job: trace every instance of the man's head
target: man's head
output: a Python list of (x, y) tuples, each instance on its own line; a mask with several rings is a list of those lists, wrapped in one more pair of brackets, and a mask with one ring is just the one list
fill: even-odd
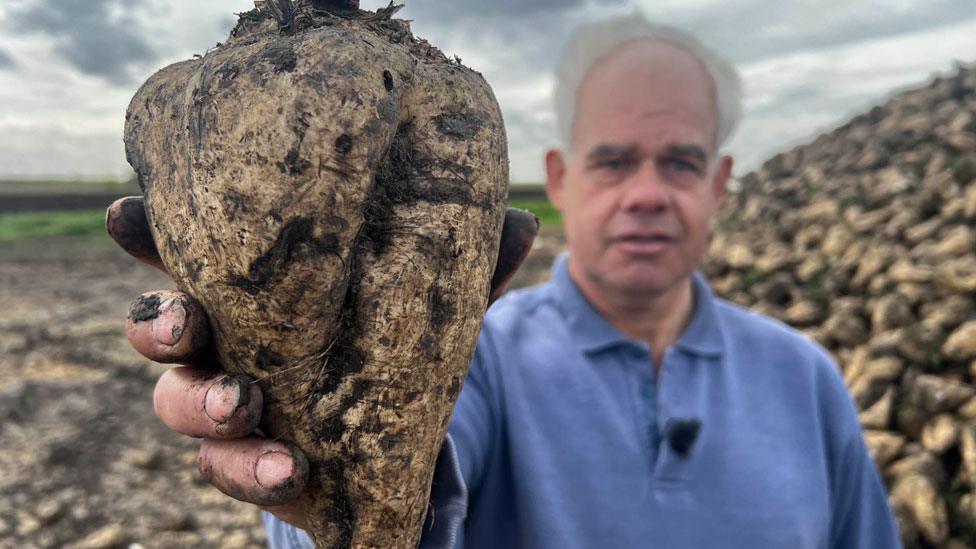
[(685, 283), (707, 248), (713, 218), (721, 204), (732, 165), (732, 158), (720, 156), (718, 149), (734, 130), (740, 111), (740, 84), (734, 68), (679, 31), (653, 25), (636, 15), (581, 27), (572, 37), (558, 74), (556, 101), (565, 149), (547, 153), (547, 187), (551, 200), (562, 211), (570, 250), (570, 271), (589, 295), (646, 297), (665, 293)]

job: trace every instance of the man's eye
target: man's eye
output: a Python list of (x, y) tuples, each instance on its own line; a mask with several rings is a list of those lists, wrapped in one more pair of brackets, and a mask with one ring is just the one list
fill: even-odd
[(624, 159), (605, 159), (598, 163), (599, 167), (608, 169), (613, 170), (623, 170), (628, 168), (631, 164), (630, 160)]
[(679, 158), (673, 158), (668, 160), (668, 164), (670, 168), (676, 171), (687, 172), (698, 174), (701, 172), (700, 168), (695, 164), (689, 161)]

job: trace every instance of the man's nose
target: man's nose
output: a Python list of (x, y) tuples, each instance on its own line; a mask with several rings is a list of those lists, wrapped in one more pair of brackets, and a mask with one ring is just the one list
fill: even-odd
[(629, 177), (624, 187), (624, 195), (621, 206), (625, 211), (662, 211), (668, 209), (670, 202), (669, 189), (661, 177), (656, 165), (653, 161), (646, 161), (641, 164), (640, 168)]

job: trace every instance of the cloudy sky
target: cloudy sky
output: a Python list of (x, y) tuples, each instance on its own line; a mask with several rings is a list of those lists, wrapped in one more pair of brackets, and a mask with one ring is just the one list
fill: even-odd
[[(406, 0), (407, 7), (397, 15), (413, 21), (414, 32), (483, 73), (492, 85), (505, 113), (514, 182), (536, 182), (542, 179), (542, 154), (557, 141), (550, 101), (551, 74), (569, 29), (576, 23), (603, 14), (641, 10), (654, 20), (684, 27), (730, 58), (741, 70), (746, 86), (746, 118), (728, 149), (739, 159), (739, 173), (754, 167), (771, 154), (803, 142), (865, 108), (881, 101), (894, 90), (924, 82), (934, 73), (951, 71), (955, 61), (976, 62), (976, 1), (966, 0), (584, 0)], [(128, 173), (120, 143), (125, 107), (138, 85), (160, 66), (201, 53), (226, 37), (236, 18), (232, 14), (250, 9), (251, 0), (3, 0), (0, 4), (0, 177), (125, 177)], [(362, 8), (375, 9), (386, 1), (362, 0)]]

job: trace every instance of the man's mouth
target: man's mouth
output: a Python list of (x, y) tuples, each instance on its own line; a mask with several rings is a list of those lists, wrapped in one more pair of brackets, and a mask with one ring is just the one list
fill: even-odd
[(670, 235), (662, 233), (632, 233), (618, 236), (611, 239), (611, 243), (619, 249), (627, 253), (637, 255), (656, 255), (662, 253), (671, 245), (675, 242), (675, 238)]

